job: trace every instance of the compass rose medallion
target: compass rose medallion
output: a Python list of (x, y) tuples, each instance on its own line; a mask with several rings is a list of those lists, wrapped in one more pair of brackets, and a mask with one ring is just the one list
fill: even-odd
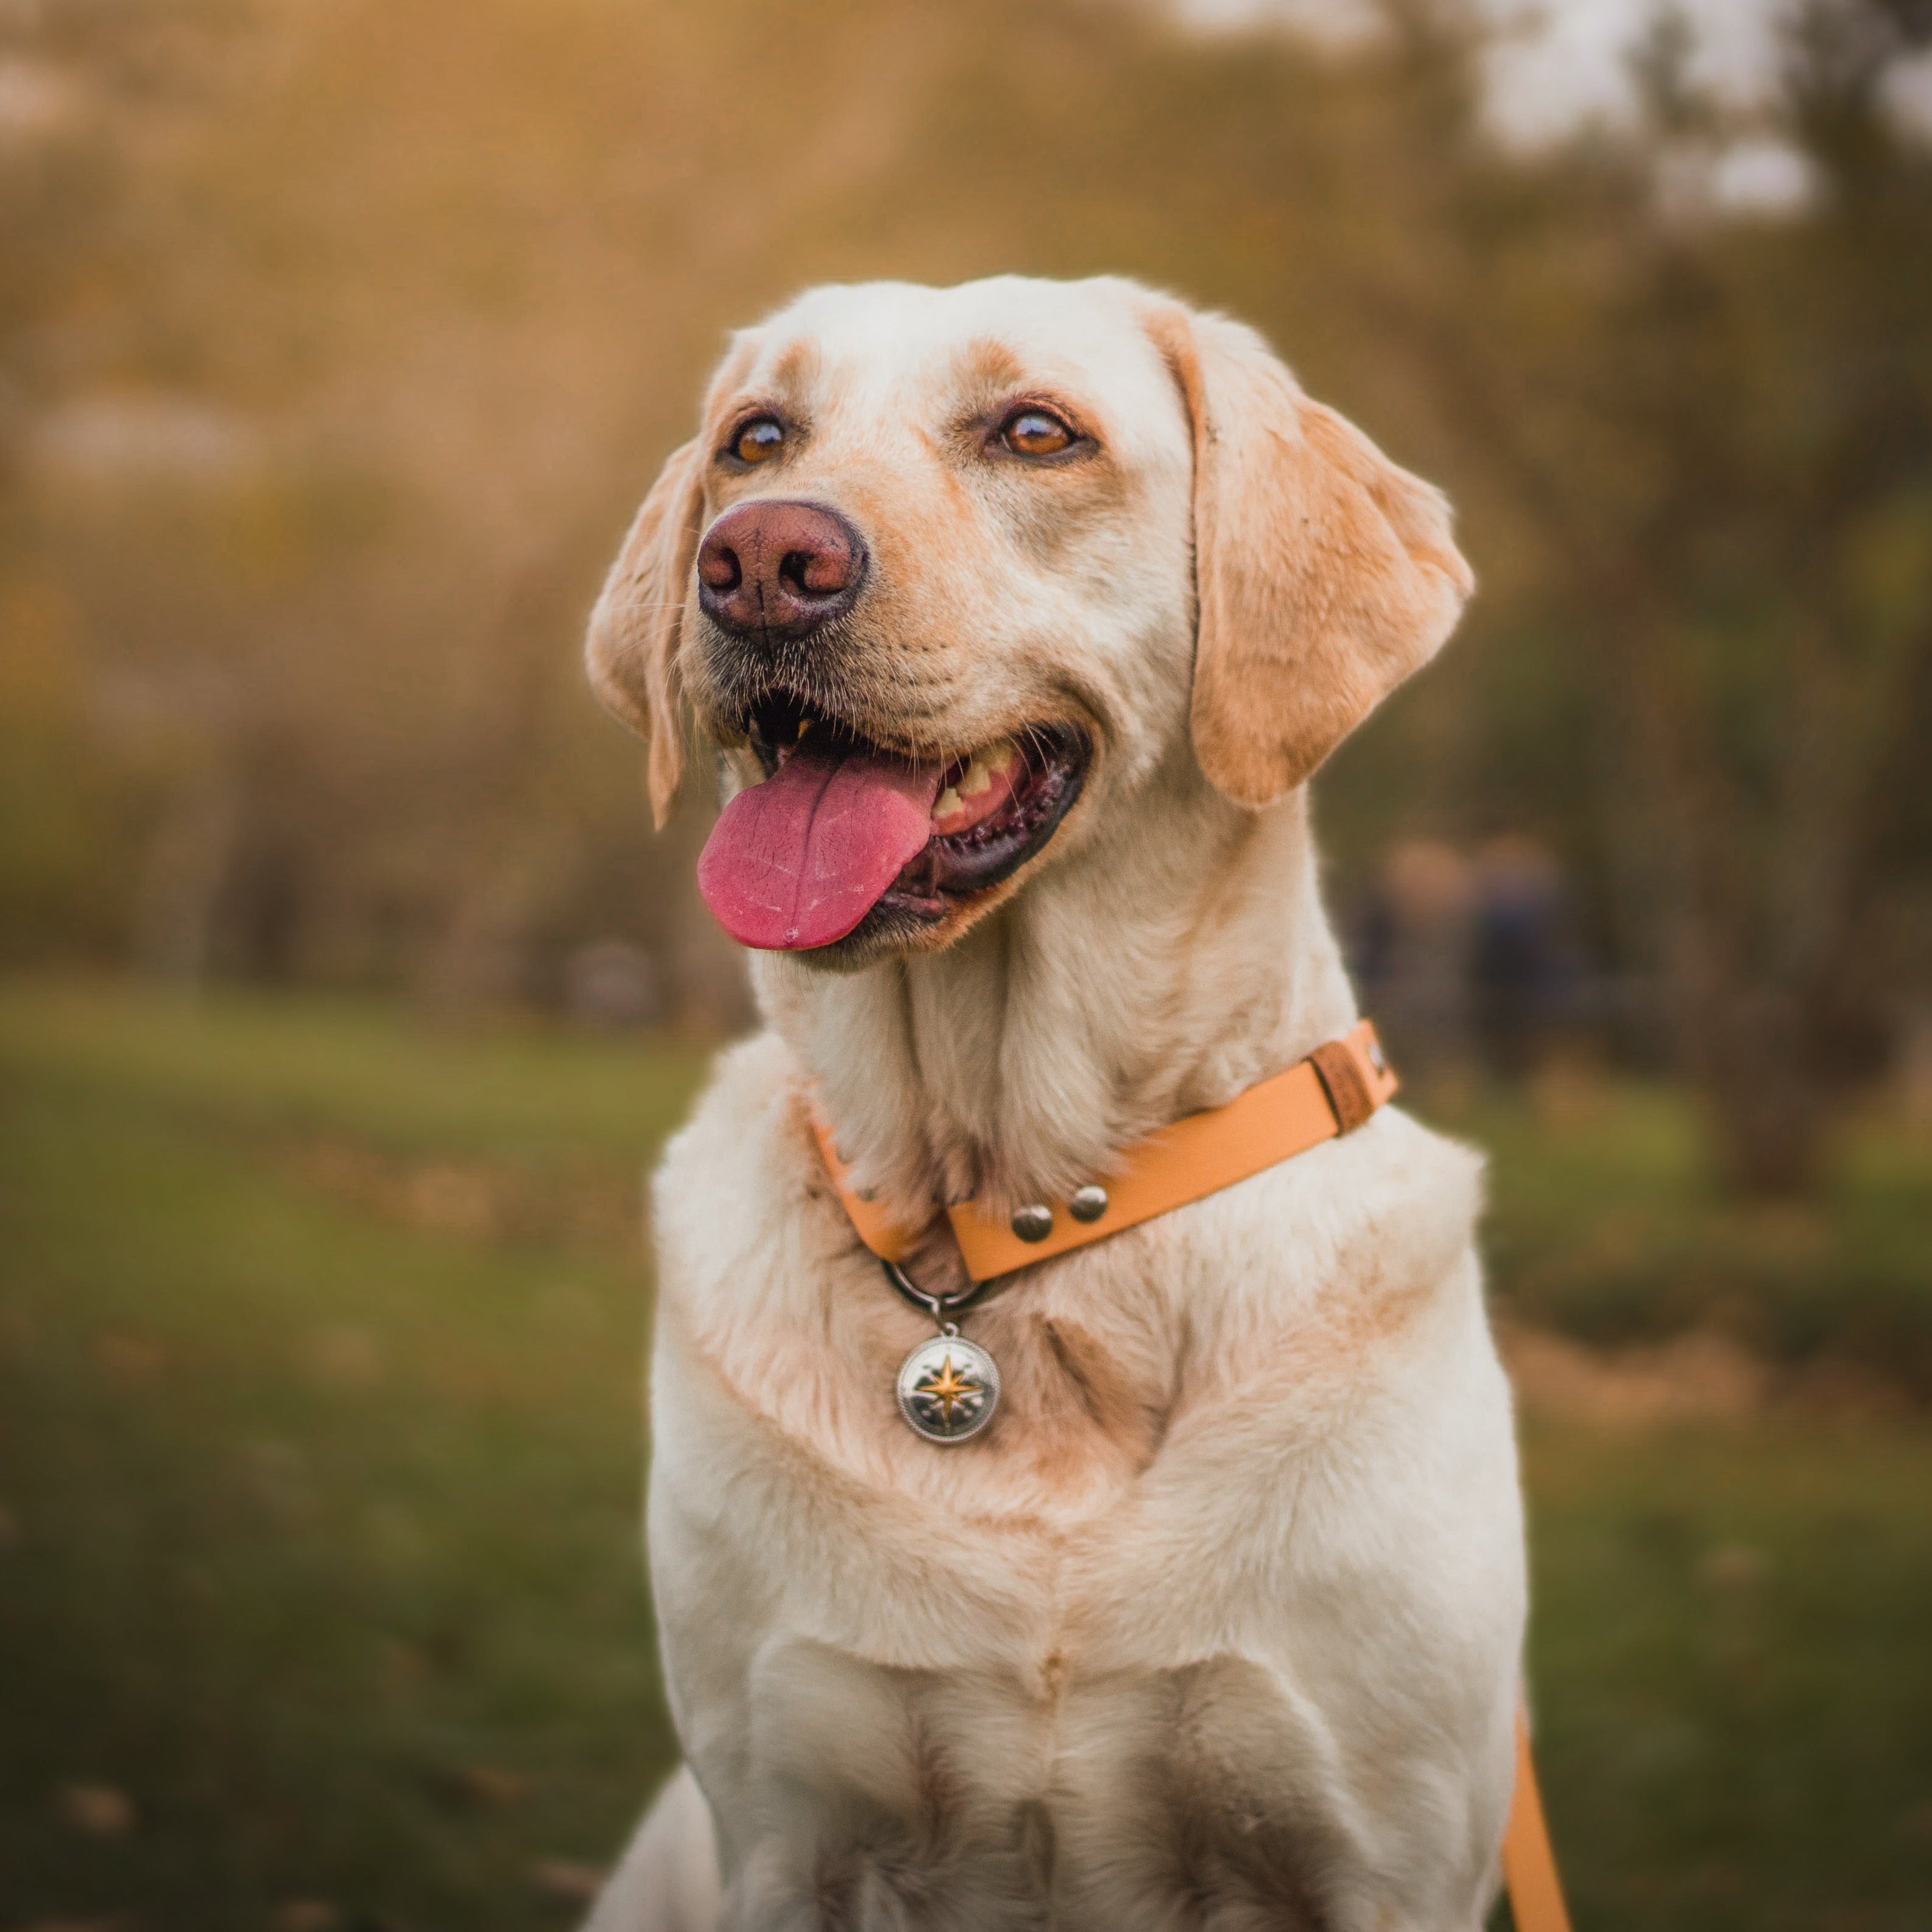
[(939, 1444), (961, 1442), (978, 1432), (991, 1420), (1000, 1396), (1000, 1376), (993, 1358), (982, 1348), (956, 1334), (943, 1334), (919, 1346), (907, 1357), (897, 1378), (898, 1405), (907, 1423), (922, 1437)]

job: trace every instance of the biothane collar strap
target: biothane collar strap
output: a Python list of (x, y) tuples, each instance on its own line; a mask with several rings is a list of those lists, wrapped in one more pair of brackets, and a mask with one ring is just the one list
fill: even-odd
[[(1222, 1189), (1360, 1126), (1396, 1091), (1397, 1082), (1383, 1054), (1372, 1023), (1364, 1019), (1342, 1038), (1328, 1042), (1284, 1072), (1259, 1082), (1225, 1106), (1187, 1116), (1128, 1148), (1113, 1174), (1077, 1190), (1066, 1199), (1026, 1204), (1003, 1220), (970, 1201), (946, 1210), (969, 1274), (976, 1283), (1102, 1239)], [(814, 1113), (814, 1127), (824, 1160), (856, 1231), (871, 1252), (887, 1262), (900, 1262), (926, 1232), (901, 1226), (851, 1187), (829, 1130)]]

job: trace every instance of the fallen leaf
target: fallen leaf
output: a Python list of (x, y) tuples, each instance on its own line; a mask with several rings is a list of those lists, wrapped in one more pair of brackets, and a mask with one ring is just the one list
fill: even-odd
[(562, 1859), (544, 1859), (532, 1867), (530, 1876), (536, 1887), (553, 1897), (575, 1903), (587, 1903), (595, 1899), (602, 1887), (607, 1874), (602, 1868), (581, 1862)]
[(271, 1918), (272, 1932), (336, 1932), (346, 1923), (342, 1910), (328, 1901), (311, 1899), (290, 1900), (277, 1908)]
[(62, 1786), (57, 1798), (61, 1814), (67, 1823), (92, 1835), (108, 1838), (124, 1835), (135, 1826), (138, 1817), (133, 1801), (124, 1792), (112, 1785), (100, 1783), (74, 1783)]
[(458, 1766), (454, 1774), (456, 1781), (464, 1794), (481, 1804), (496, 1808), (506, 1807), (520, 1802), (530, 1792), (530, 1780), (521, 1774), (500, 1766), (479, 1762)]
[(311, 1340), (309, 1365), (316, 1382), (328, 1389), (358, 1391), (374, 1388), (383, 1380), (386, 1367), (376, 1339), (367, 1330), (343, 1324), (320, 1330)]
[(109, 1379), (124, 1388), (149, 1385), (160, 1378), (168, 1366), (166, 1352), (160, 1344), (148, 1336), (122, 1330), (110, 1330), (99, 1336), (95, 1344), (96, 1361)]
[(1705, 1584), (1722, 1591), (1744, 1592), (1756, 1588), (1768, 1577), (1772, 1566), (1766, 1552), (1754, 1546), (1740, 1543), (1718, 1545), (1704, 1555), (1698, 1566), (1699, 1577)]

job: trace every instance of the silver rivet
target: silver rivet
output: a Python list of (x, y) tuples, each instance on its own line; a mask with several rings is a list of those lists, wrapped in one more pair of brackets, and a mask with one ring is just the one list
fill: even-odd
[(1020, 1239), (1031, 1244), (1045, 1240), (1052, 1232), (1054, 1221), (1051, 1208), (1043, 1204), (1033, 1204), (1022, 1207), (1012, 1215), (1010, 1224), (1013, 1234)]
[(1073, 1192), (1068, 1203), (1070, 1211), (1076, 1220), (1084, 1224), (1096, 1221), (1105, 1214), (1108, 1204), (1108, 1198), (1105, 1190), (1096, 1184), (1090, 1184), (1082, 1186)]
[(1371, 1040), (1368, 1046), (1368, 1056), (1372, 1066), (1378, 1072), (1386, 1072), (1387, 1064), (1384, 1052), (1378, 1041)]

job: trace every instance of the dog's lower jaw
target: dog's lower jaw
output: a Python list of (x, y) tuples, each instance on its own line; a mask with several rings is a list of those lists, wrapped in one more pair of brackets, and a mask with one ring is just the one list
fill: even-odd
[(928, 918), (911, 908), (881, 902), (844, 940), (786, 956), (806, 973), (844, 978), (892, 962), (943, 952), (992, 910), (1007, 894), (997, 890), (986, 905), (962, 908), (948, 916)]

